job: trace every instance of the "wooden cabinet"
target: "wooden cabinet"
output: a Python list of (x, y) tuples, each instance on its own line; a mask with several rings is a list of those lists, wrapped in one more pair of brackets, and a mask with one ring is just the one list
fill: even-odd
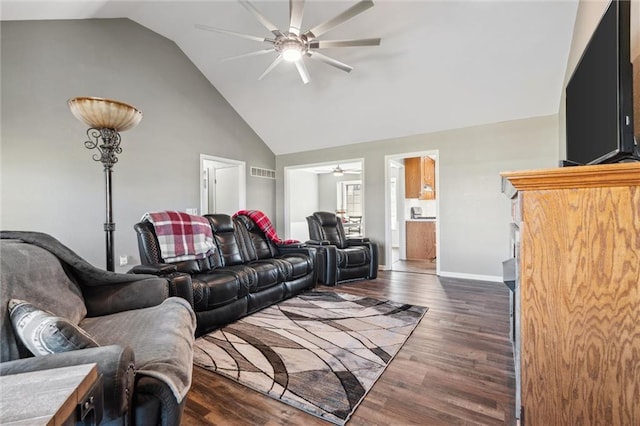
[(420, 199), (427, 200), (434, 200), (436, 197), (435, 188), (436, 190), (435, 169), (435, 160), (428, 156), (424, 156), (426, 157), (422, 157), (421, 165), (421, 169), (422, 191), (420, 195)]
[(418, 220), (406, 222), (406, 257), (410, 260), (430, 260), (436, 258), (436, 242), (435, 221)]
[(407, 158), (404, 160), (405, 170), (405, 198), (419, 198), (420, 194), (421, 186), (421, 159), (418, 157), (411, 158)]
[[(417, 157), (407, 158), (404, 160), (405, 170), (405, 198), (413, 198), (425, 200), (431, 200), (435, 199), (435, 161), (430, 157), (427, 156), (423, 157)], [(425, 190), (428, 186), (432, 190)]]
[(640, 425), (640, 163), (576, 167), (509, 173), (503, 174), (518, 191), (521, 220), (520, 229), (519, 286), (521, 400), (524, 425), (562, 425), (577, 424)]

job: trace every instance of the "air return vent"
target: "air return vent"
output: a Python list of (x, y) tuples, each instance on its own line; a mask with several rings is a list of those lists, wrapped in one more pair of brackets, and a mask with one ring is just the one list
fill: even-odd
[(250, 169), (250, 176), (254, 177), (271, 179), (275, 179), (276, 174), (275, 170), (261, 168), (252, 166)]

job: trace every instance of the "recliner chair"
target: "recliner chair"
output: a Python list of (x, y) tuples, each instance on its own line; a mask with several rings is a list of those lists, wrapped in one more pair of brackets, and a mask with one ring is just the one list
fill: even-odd
[(347, 238), (340, 218), (331, 212), (316, 212), (306, 218), (308, 226), (310, 239), (307, 244), (318, 248), (319, 282), (326, 285), (335, 285), (340, 282), (358, 279), (377, 279), (378, 261), (378, 249), (376, 244), (363, 237)]
[[(101, 425), (154, 425), (171, 426), (180, 424), (192, 375), (192, 348), (196, 323), (192, 307), (183, 298), (169, 297), (170, 288), (183, 287), (176, 292), (192, 300), (190, 283), (172, 275), (162, 278), (149, 275), (124, 274), (104, 271), (90, 264), (50, 235), (38, 232), (14, 231), (0, 231), (0, 370), (0, 376), (4, 376), (83, 364), (96, 363), (103, 380), (104, 409)], [(9, 303), (13, 299), (20, 299), (42, 310), (39, 315), (32, 316), (32, 329), (46, 326), (49, 332), (20, 335), (11, 321)], [(40, 345), (52, 353), (35, 356), (22, 341), (26, 337), (39, 342), (53, 335)], [(99, 346), (86, 343), (87, 337), (79, 340), (76, 334), (88, 334)], [(33, 324), (39, 318), (51, 318), (55, 320)]]

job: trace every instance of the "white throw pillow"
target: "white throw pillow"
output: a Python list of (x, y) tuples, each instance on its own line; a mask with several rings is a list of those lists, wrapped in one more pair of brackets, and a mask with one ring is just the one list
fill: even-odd
[(37, 356), (100, 346), (90, 335), (70, 321), (43, 310), (28, 302), (16, 299), (11, 299), (8, 304), (9, 314), (16, 334), (22, 342), (33, 354)]

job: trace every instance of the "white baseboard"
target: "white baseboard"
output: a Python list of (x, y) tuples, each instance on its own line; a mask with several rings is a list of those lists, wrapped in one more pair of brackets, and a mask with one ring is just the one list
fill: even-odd
[(494, 282), (498, 282), (503, 283), (503, 277), (501, 276), (484, 275), (463, 273), (440, 271), (439, 276), (449, 278), (467, 279), (472, 280)]
[[(437, 275), (441, 277), (450, 278), (464, 279), (482, 281), (492, 282), (496, 282), (503, 283), (503, 277), (501, 276), (484, 275), (463, 273), (451, 272), (441, 271)], [(379, 271), (388, 271), (392, 269), (384, 265), (379, 263), (378, 268)]]

